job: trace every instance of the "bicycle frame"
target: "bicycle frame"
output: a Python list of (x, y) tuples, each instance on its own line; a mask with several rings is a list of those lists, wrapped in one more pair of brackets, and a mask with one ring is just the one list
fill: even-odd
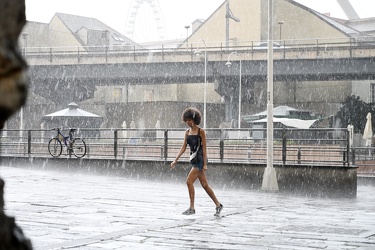
[(73, 137), (71, 132), (70, 131), (68, 136), (64, 136), (61, 132), (60, 129), (55, 129), (57, 130), (57, 134), (56, 138), (63, 142), (64, 142), (65, 146), (68, 146), (67, 142), (68, 138), (70, 142), (72, 141)]
[[(72, 153), (78, 158), (83, 157), (86, 153), (86, 146), (85, 141), (78, 137), (74, 137), (73, 134), (76, 130), (76, 129), (69, 128), (69, 135), (65, 137), (63, 133), (62, 133), (60, 128), (55, 128), (51, 130), (53, 130), (57, 131), (57, 135), (51, 139), (49, 143), (48, 144), (49, 151), (51, 155), (55, 157), (59, 157), (61, 155), (62, 149), (62, 144), (65, 144), (65, 146), (70, 157)], [(52, 146), (51, 148), (53, 149), (53, 154), (50, 149), (50, 145), (53, 140), (55, 140), (59, 142), (60, 146), (60, 151), (57, 146), (57, 152), (56, 150), (56, 146)]]

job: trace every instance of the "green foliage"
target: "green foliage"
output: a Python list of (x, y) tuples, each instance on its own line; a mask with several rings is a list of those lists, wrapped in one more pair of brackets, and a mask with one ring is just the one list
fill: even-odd
[(340, 109), (336, 114), (336, 118), (339, 118), (341, 122), (341, 127), (346, 127), (349, 125), (354, 125), (354, 133), (363, 133), (367, 119), (365, 118), (370, 111), (372, 115), (372, 119), (373, 131), (374, 129), (375, 121), (375, 117), (374, 104), (370, 104), (366, 103), (360, 99), (360, 97), (352, 95), (347, 97), (343, 103)]

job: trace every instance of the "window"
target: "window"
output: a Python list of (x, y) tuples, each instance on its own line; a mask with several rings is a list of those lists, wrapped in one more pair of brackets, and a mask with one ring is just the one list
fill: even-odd
[(125, 40), (123, 38), (116, 34), (115, 34), (112, 36), (115, 41), (119, 41), (124, 42)]

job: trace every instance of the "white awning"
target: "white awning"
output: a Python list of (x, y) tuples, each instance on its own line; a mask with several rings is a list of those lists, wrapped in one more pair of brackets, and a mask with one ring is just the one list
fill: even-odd
[[(318, 119), (310, 120), (303, 120), (297, 119), (281, 118), (273, 117), (273, 121), (274, 123), (277, 122), (281, 123), (288, 127), (291, 127), (303, 129), (307, 129), (311, 127), (317, 120)], [(267, 118), (263, 118), (265, 119), (256, 120), (251, 122), (252, 123), (267, 123)]]
[(47, 117), (97, 117), (99, 118), (100, 116), (91, 113), (78, 108), (73, 110), (68, 108), (63, 110), (61, 110), (44, 116)]
[(86, 111), (78, 108), (78, 105), (75, 103), (73, 102), (68, 105), (68, 108), (43, 116), (46, 117), (86, 117), (90, 117), (101, 118), (101, 117), (97, 115)]

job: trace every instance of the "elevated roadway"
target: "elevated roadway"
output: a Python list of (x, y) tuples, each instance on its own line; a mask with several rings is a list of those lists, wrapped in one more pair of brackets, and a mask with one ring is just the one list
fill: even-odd
[[(69, 89), (69, 93), (72, 94), (72, 85), (76, 90), (78, 100), (82, 100), (92, 97), (95, 86), (102, 85), (142, 84), (191, 83), (204, 82), (204, 57), (194, 55), (194, 49), (167, 49), (135, 51), (121, 50), (97, 50), (93, 52), (67, 51), (56, 48), (51, 50), (26, 51), (25, 56), (29, 64), (29, 73), (32, 91), (42, 95), (47, 92), (49, 97), (54, 92), (62, 93)], [(367, 80), (375, 78), (375, 45), (367, 43), (359, 44), (343, 43), (333, 45), (311, 45), (274, 48), (274, 81), (318, 81), (341, 80)], [(228, 50), (219, 47), (213, 48), (206, 48), (207, 56), (207, 82), (214, 82), (231, 84), (233, 78), (239, 78), (239, 65), (236, 61), (242, 60), (242, 76), (247, 82), (266, 81), (267, 75), (267, 49), (258, 48), (252, 47), (239, 47)], [(229, 54), (235, 50), (238, 56), (230, 57), (234, 65), (229, 70), (226, 64)]]

